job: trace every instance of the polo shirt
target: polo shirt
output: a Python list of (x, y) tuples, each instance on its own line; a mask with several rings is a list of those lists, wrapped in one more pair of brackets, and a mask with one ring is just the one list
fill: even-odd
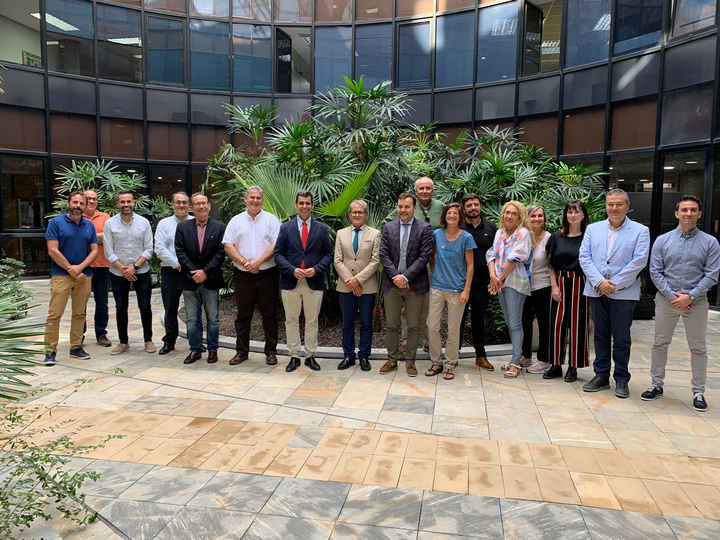
[[(90, 217), (84, 214), (83, 217), (92, 222), (97, 233), (102, 233), (104, 230), (104, 226), (106, 222), (111, 217), (107, 213), (100, 211), (96, 211), (93, 217)], [(103, 244), (100, 244), (98, 251), (98, 255), (94, 262), (91, 265), (92, 268), (109, 268), (110, 264), (105, 257), (104, 248), (100, 247)]]
[[(94, 225), (83, 216), (77, 224), (66, 214), (50, 219), (46, 232), (45, 239), (58, 241), (59, 251), (72, 266), (80, 264), (89, 256), (91, 244), (99, 244)], [(53, 260), (51, 264), (50, 275), (70, 275), (67, 271), (61, 267)], [(92, 269), (88, 266), (82, 271), (85, 275), (92, 276)]]

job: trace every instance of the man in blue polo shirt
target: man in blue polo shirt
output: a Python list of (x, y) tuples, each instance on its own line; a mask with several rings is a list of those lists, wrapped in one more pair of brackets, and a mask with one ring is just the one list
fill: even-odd
[(57, 347), (59, 339), (59, 325), (69, 297), (72, 297), (72, 315), (70, 337), (70, 356), (87, 360), (91, 357), (81, 348), (85, 318), (86, 307), (91, 291), (91, 281), (92, 271), (90, 265), (98, 255), (98, 240), (94, 225), (82, 216), (87, 204), (87, 196), (82, 192), (77, 191), (70, 194), (67, 204), (67, 213), (52, 219), (48, 224), (46, 235), (48, 252), (52, 260), (50, 273), (51, 279), (51, 295), (47, 319), (47, 346), (45, 360), (45, 365), (51, 366), (55, 364)]

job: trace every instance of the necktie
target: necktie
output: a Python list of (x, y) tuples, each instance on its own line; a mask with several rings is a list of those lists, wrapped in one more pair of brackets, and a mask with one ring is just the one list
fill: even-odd
[[(303, 221), (302, 225), (301, 238), (302, 245), (304, 250), (306, 246), (308, 237), (308, 231), (307, 222)], [(305, 269), (305, 263), (304, 258), (301, 264), (301, 269)]]
[(409, 235), (409, 223), (402, 223), (402, 229), (400, 251), (400, 256), (398, 268), (399, 273), (403, 273), (407, 269), (407, 265), (406, 261), (407, 257), (407, 250)]
[(355, 235), (353, 241), (353, 249), (355, 254), (357, 254), (359, 247), (359, 237), (361, 230), (361, 228), (355, 228), (354, 231)]

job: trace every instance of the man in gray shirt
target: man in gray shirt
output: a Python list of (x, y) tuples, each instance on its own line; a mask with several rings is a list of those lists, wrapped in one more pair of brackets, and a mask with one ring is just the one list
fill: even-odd
[(678, 320), (682, 317), (691, 354), (693, 406), (696, 411), (703, 412), (708, 409), (704, 396), (708, 362), (706, 338), (709, 303), (706, 296), (709, 289), (717, 283), (720, 269), (720, 246), (714, 237), (699, 230), (696, 225), (702, 214), (700, 200), (694, 196), (688, 195), (682, 197), (676, 208), (675, 216), (679, 221), (679, 227), (658, 237), (652, 249), (650, 267), (650, 275), (658, 290), (655, 301), (655, 336), (651, 354), (651, 370), (652, 384), (640, 397), (648, 402), (662, 395), (668, 351)]
[(117, 203), (121, 213), (114, 216), (106, 222), (104, 230), (104, 249), (106, 257), (111, 266), (110, 271), (112, 291), (116, 306), (116, 319), (120, 343), (109, 354), (121, 354), (129, 349), (128, 336), (128, 314), (129, 292), (132, 284), (135, 291), (140, 312), (146, 352), (151, 353), (157, 352), (152, 341), (152, 310), (150, 305), (152, 289), (149, 261), (153, 251), (153, 240), (151, 227), (148, 220), (134, 213), (135, 203), (133, 194), (128, 191), (120, 191)]

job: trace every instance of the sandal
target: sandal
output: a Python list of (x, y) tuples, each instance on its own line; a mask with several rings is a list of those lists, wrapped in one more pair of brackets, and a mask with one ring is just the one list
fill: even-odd
[(453, 380), (454, 378), (454, 373), (449, 369), (448, 369), (444, 371), (443, 375), (443, 379), (446, 380)]
[(522, 359), (519, 364), (514, 364), (511, 362), (500, 366), (502, 371), (506, 371), (511, 367), (516, 365), (522, 367), (528, 367), (532, 365), (532, 359), (522, 358)]
[(503, 377), (508, 378), (517, 378), (519, 374), (521, 374), (522, 370), (522, 366), (519, 364), (515, 364), (511, 363), (507, 365), (507, 370)]
[(429, 377), (436, 376), (442, 372), (443, 372), (443, 366), (441, 365), (434, 365), (425, 372), (425, 376)]

